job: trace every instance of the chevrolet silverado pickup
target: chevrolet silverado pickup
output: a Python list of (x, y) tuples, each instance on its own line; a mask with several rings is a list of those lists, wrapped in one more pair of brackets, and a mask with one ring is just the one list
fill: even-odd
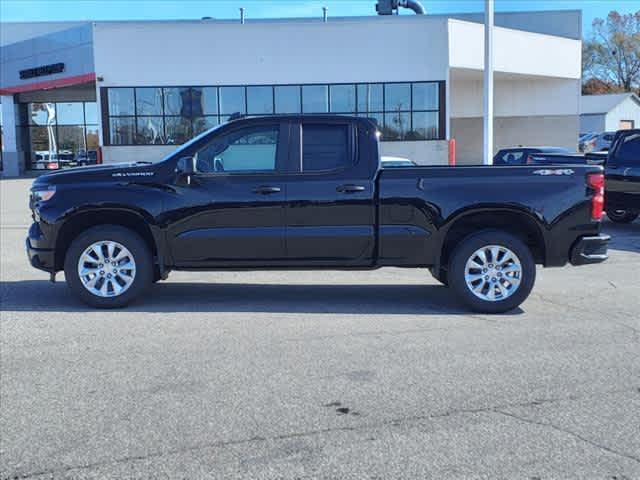
[(371, 119), (328, 115), (286, 115), (236, 119), (199, 135), (159, 162), (89, 166), (42, 175), (33, 182), (30, 201), (33, 219), (25, 245), (32, 266), (50, 273), (52, 281), (61, 270), (73, 294), (93, 308), (123, 307), (173, 270), (270, 269), (373, 269), (387, 266), (428, 269), (438, 281), (449, 286), (470, 309), (490, 314), (516, 309), (527, 297), (534, 286), (537, 264), (549, 267), (603, 262), (607, 257), (607, 236), (600, 233), (604, 199), (602, 167), (585, 165), (553, 167), (416, 166), (381, 168), (377, 126)]

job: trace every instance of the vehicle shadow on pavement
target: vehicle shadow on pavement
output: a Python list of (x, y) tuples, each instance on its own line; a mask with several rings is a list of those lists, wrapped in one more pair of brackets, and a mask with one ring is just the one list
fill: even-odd
[[(281, 284), (223, 283), (173, 283), (169, 280), (154, 285), (145, 296), (132, 304), (121, 312), (250, 312), (275, 313), (310, 313), (448, 315), (470, 315), (470, 311), (462, 306), (449, 289), (440, 285), (370, 285)], [(31, 311), (72, 312), (92, 310), (75, 299), (62, 282), (53, 284), (43, 280), (0, 282), (1, 302), (0, 311)], [(510, 314), (523, 313), (518, 308)]]
[(613, 250), (619, 250), (637, 253), (640, 253), (640, 221), (637, 221), (630, 224), (618, 224), (608, 221), (603, 224), (602, 232), (611, 236), (609, 248)]

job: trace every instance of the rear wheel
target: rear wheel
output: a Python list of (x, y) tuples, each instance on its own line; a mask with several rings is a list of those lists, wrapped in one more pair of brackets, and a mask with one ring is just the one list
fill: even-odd
[(631, 211), (618, 209), (614, 210), (607, 211), (607, 216), (612, 222), (617, 223), (630, 223), (637, 219), (640, 213)]
[(448, 272), (449, 284), (463, 302), (475, 311), (485, 313), (502, 313), (518, 307), (529, 295), (535, 282), (536, 268), (533, 256), (527, 245), (516, 236), (497, 230), (485, 230), (469, 236), (460, 243), (453, 253)]
[(91, 228), (82, 233), (73, 241), (66, 254), (64, 267), (67, 284), (75, 295), (86, 304), (99, 308), (115, 308), (125, 306), (141, 294), (151, 285), (153, 278), (152, 256), (146, 243), (134, 232), (116, 225), (104, 225)]

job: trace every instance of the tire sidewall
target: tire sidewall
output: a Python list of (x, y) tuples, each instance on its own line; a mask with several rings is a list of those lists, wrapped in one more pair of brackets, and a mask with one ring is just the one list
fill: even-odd
[[(448, 272), (449, 285), (463, 302), (475, 311), (483, 313), (503, 313), (517, 308), (529, 295), (535, 283), (536, 267), (532, 253), (525, 243), (516, 236), (497, 230), (486, 230), (466, 237), (455, 250), (452, 255)], [(474, 252), (486, 245), (499, 245), (509, 249), (516, 254), (520, 261), (522, 268), (522, 276), (520, 285), (515, 293), (503, 300), (492, 302), (484, 300), (478, 297), (468, 288), (465, 278), (466, 263)]]
[[(146, 242), (134, 232), (126, 228), (114, 225), (105, 225), (91, 228), (81, 233), (71, 244), (65, 256), (64, 270), (67, 284), (74, 294), (82, 301), (88, 305), (98, 308), (118, 308), (127, 305), (147, 290), (152, 283), (153, 275), (152, 257)], [(77, 270), (78, 260), (85, 250), (92, 244), (101, 241), (111, 241), (118, 242), (129, 250), (133, 256), (136, 264), (136, 274), (132, 285), (122, 294), (116, 297), (98, 297), (87, 290), (82, 283)]]

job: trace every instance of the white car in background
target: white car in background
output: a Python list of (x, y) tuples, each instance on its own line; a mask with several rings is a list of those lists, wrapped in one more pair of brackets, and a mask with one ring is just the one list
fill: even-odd
[(411, 160), (407, 158), (403, 157), (391, 156), (381, 156), (380, 158), (381, 168), (398, 167), (410, 167), (417, 166), (417, 164)]

